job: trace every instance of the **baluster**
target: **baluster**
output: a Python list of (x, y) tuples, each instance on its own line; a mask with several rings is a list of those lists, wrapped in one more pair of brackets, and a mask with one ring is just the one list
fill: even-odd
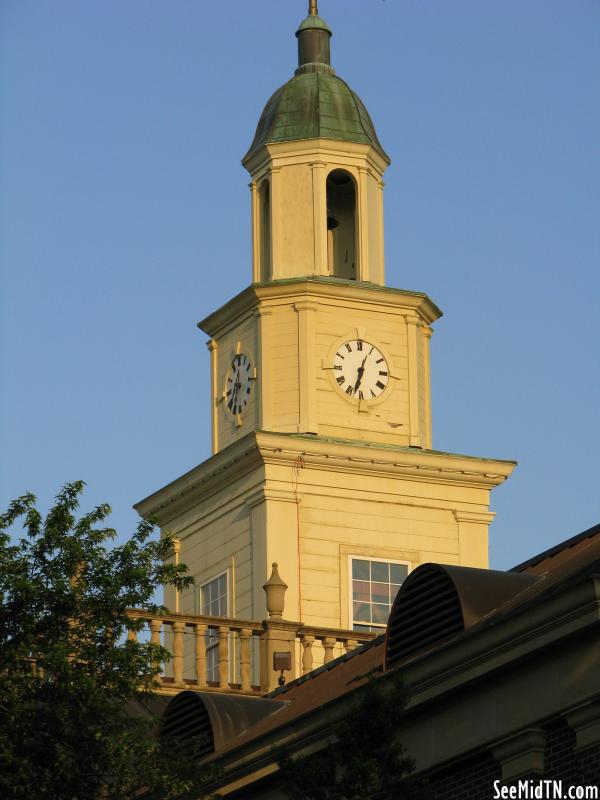
[(207, 685), (206, 642), (206, 635), (207, 625), (198, 623), (194, 625), (195, 643), (195, 674), (196, 684), (204, 689)]
[(219, 675), (219, 686), (222, 688), (227, 688), (229, 683), (228, 678), (228, 649), (229, 628), (221, 625), (218, 629), (218, 638), (219, 636), (218, 647)]
[(250, 629), (243, 628), (239, 631), (240, 651), (240, 665), (241, 687), (242, 691), (251, 691), (250, 665), (250, 643), (252, 635), (252, 630)]
[(301, 642), (303, 650), (302, 657), (302, 675), (304, 675), (311, 671), (313, 667), (313, 656), (312, 647), (315, 637), (311, 635), (301, 635)]
[(326, 664), (332, 660), (333, 660), (333, 649), (336, 643), (336, 639), (332, 637), (326, 637), (322, 639), (323, 643), (324, 653), (324, 664)]
[(358, 645), (358, 641), (354, 639), (348, 639), (344, 641), (344, 645), (346, 653), (349, 653), (356, 649)]
[(184, 686), (183, 676), (184, 660), (184, 639), (185, 623), (177, 621), (172, 624), (173, 634), (173, 673), (175, 686)]
[(151, 644), (158, 646), (162, 645), (161, 644), (161, 631), (162, 621), (159, 619), (153, 619), (150, 621), (151, 639)]
[(127, 636), (127, 640), (130, 642), (137, 642), (137, 632), (136, 630), (128, 629)]

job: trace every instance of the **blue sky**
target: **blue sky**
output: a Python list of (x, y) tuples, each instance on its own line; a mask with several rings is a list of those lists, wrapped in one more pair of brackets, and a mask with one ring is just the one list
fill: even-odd
[[(2, 410), (1, 503), (31, 488), (45, 507), (63, 482), (83, 477), (89, 484), (85, 505), (107, 500), (114, 508), (113, 522), (124, 538), (137, 519), (130, 505), (209, 456), (208, 351), (195, 323), (250, 283), (249, 179), (240, 163), (267, 97), (294, 72), (296, 53), (295, 28), (307, 10), (305, 0), (151, 0), (4, 0), (0, 8), (0, 206)], [(600, 375), (598, 349), (600, 338), (600, 2), (588, 0), (321, 0), (320, 10), (333, 29), (333, 63), (338, 73), (363, 97), (392, 163), (385, 182), (387, 284), (427, 292), (444, 311), (432, 342), (434, 448), (519, 461), (519, 468), (492, 499), (497, 517), (491, 528), (491, 566), (504, 569), (600, 520)]]

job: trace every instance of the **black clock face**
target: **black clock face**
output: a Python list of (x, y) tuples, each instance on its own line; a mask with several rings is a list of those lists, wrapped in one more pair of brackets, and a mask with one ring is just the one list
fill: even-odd
[(247, 407), (250, 399), (254, 378), (252, 364), (249, 357), (245, 354), (237, 354), (232, 361), (227, 375), (225, 391), (225, 401), (227, 408), (232, 415), (238, 415), (243, 414)]
[(389, 369), (386, 359), (378, 348), (362, 339), (345, 341), (337, 350), (333, 359), (334, 377), (339, 390), (349, 397), (359, 400), (371, 400), (379, 397), (387, 387), (389, 379)]

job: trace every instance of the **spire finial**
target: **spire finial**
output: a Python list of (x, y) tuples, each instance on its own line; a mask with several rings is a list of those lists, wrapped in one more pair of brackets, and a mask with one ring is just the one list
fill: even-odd
[(309, 9), (308, 14), (313, 16), (317, 16), (318, 14), (318, 9), (317, 0), (309, 0)]

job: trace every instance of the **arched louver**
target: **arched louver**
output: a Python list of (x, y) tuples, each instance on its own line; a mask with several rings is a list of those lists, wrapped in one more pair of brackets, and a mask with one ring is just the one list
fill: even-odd
[(203, 756), (213, 752), (215, 748), (212, 726), (206, 705), (192, 692), (184, 691), (175, 696), (168, 706), (163, 717), (160, 729), (160, 736), (166, 738), (174, 738), (185, 740), (195, 737), (202, 737), (205, 743), (200, 747), (198, 755)]
[(170, 701), (163, 715), (160, 728), (161, 737), (170, 737), (184, 741), (193, 737), (204, 737), (204, 743), (198, 752), (199, 756), (207, 755), (218, 750), (232, 739), (240, 735), (257, 723), (287, 705), (286, 701), (267, 698), (206, 692), (182, 691)]
[(424, 564), (416, 569), (403, 584), (392, 607), (387, 627), (385, 657), (385, 669), (414, 654), (450, 639), (481, 620), (485, 616), (526, 589), (540, 578), (534, 576), (518, 573), (434, 564)]
[(427, 564), (417, 569), (405, 582), (397, 596), (391, 611), (386, 635), (386, 667), (436, 642), (454, 635), (464, 629), (463, 615), (460, 600), (454, 585), (448, 575), (436, 565)]

